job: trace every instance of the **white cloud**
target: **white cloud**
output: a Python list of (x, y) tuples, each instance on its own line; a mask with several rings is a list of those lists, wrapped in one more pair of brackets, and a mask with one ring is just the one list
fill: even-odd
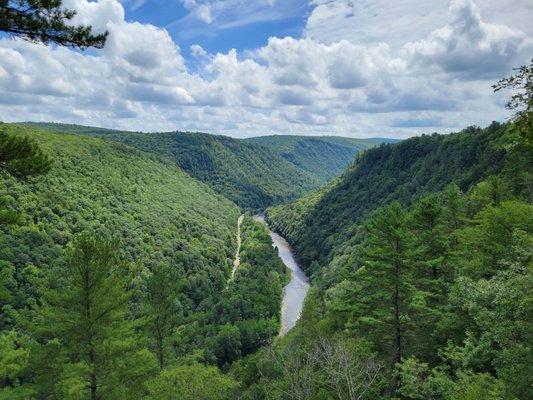
[(504, 74), (512, 68), (517, 60), (524, 59), (533, 52), (533, 41), (524, 33), (502, 25), (489, 24), (482, 21), (479, 9), (471, 0), (452, 0), (450, 10), (450, 21), (446, 26), (432, 32), (427, 39), (407, 44), (405, 50), (414, 63), (420, 63), (424, 66), (430, 66), (434, 65), (447, 72), (459, 74), (465, 78), (495, 78)]
[[(456, 129), (472, 123), (483, 124), (506, 117), (500, 97), (492, 93), (490, 86), (495, 77), (503, 75), (529, 55), (531, 39), (521, 31), (486, 21), (470, 1), (454, 1), (447, 17), (421, 37), (401, 45), (378, 42), (360, 43), (346, 31), (339, 40), (319, 40), (316, 36), (324, 26), (341, 26), (343, 21), (351, 21), (362, 2), (317, 0), (307, 24), (309, 29), (304, 38), (270, 38), (264, 46), (244, 55), (232, 50), (226, 53), (209, 54), (199, 45), (191, 46), (190, 51), (196, 62), (194, 71), (188, 68), (178, 46), (165, 30), (151, 25), (125, 21), (123, 8), (117, 0), (68, 0), (69, 6), (78, 9), (77, 23), (92, 24), (98, 31), (109, 30), (109, 37), (104, 50), (84, 53), (64, 48), (42, 46), (17, 40), (0, 39), (0, 120), (51, 120), (98, 125), (126, 129), (162, 130), (173, 129), (201, 130), (238, 136), (273, 133), (378, 135), (383, 136), (406, 136), (422, 131)], [(214, 25), (224, 19), (217, 2), (209, 2)], [(188, 0), (186, 5), (193, 11), (206, 3)]]

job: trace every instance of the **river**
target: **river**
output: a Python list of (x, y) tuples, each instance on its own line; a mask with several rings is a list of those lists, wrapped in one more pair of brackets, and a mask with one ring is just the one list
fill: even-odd
[(283, 296), (281, 312), (281, 326), (279, 335), (283, 336), (295, 326), (300, 317), (303, 308), (303, 304), (309, 287), (309, 280), (305, 273), (299, 266), (294, 257), (289, 243), (280, 235), (270, 230), (263, 214), (259, 214), (252, 217), (257, 221), (261, 222), (267, 226), (274, 247), (278, 248), (278, 255), (291, 272), (291, 277), (290, 281), (283, 289)]

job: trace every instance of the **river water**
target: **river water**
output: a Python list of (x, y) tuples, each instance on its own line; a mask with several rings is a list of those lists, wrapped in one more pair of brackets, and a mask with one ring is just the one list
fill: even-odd
[(286, 240), (280, 235), (270, 230), (263, 214), (253, 216), (253, 219), (266, 225), (269, 230), (270, 236), (273, 242), (273, 246), (278, 249), (278, 255), (291, 272), (291, 277), (290, 281), (284, 288), (281, 313), (281, 326), (279, 335), (282, 336), (292, 329), (296, 324), (300, 317), (307, 292), (309, 288), (309, 279), (297, 263), (294, 257), (290, 246)]

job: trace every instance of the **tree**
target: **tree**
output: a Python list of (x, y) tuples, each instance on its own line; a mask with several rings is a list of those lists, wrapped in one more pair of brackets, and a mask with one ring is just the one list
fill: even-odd
[(0, 171), (4, 171), (20, 179), (25, 179), (46, 173), (51, 169), (52, 161), (50, 157), (39, 145), (34, 139), (24, 136), (15, 135), (2, 130), (0, 125)]
[(42, 390), (57, 393), (64, 399), (104, 399), (139, 398), (142, 394), (143, 383), (155, 365), (155, 361), (134, 329), (132, 322), (127, 320), (127, 309), (130, 297), (126, 289), (127, 281), (119, 257), (116, 243), (97, 237), (85, 235), (77, 239), (69, 257), (68, 268), (61, 268), (58, 275), (50, 276), (48, 285), (44, 289), (42, 295), (43, 304), (37, 330), (38, 337), (43, 345), (41, 363), (52, 359), (53, 367), (40, 365), (54, 375), (40, 374)]
[[(457, 313), (468, 321), (464, 343), (454, 349), (453, 353), (457, 364), (479, 372), (494, 372), (505, 383), (504, 388), (508, 398), (529, 398), (533, 377), (533, 354), (529, 345), (533, 331), (531, 320), (533, 280), (533, 225), (526, 231), (516, 227), (513, 231), (511, 240), (507, 245), (510, 253), (499, 261), (499, 270), (491, 277), (478, 279), (462, 275), (458, 278), (451, 293), (450, 303), (457, 309)], [(493, 241), (499, 241), (499, 236), (494, 236)]]
[(312, 350), (313, 357), (320, 374), (324, 376), (323, 384), (335, 394), (338, 400), (360, 400), (366, 398), (367, 393), (375, 387), (379, 377), (381, 365), (370, 357), (361, 357), (357, 352), (352, 350), (347, 342), (333, 340), (322, 338), (317, 341)]
[(211, 350), (216, 360), (219, 367), (221, 367), (234, 361), (241, 356), (241, 335), (239, 329), (235, 326), (227, 324), (222, 327), (220, 331), (214, 339), (211, 346)]
[(416, 244), (419, 248), (419, 252), (418, 257), (423, 258), (424, 271), (421, 272), (435, 281), (444, 274), (443, 268), (445, 261), (448, 246), (443, 218), (443, 208), (439, 197), (435, 195), (429, 195), (422, 198), (414, 207), (412, 215), (412, 222), (415, 232)]
[[(410, 279), (413, 271), (412, 254), (413, 241), (412, 236), (407, 227), (407, 215), (399, 203), (395, 202), (390, 205), (378, 210), (368, 222), (366, 226), (369, 236), (363, 256), (363, 266), (360, 271), (361, 285), (369, 289), (367, 293), (375, 293), (368, 298), (376, 300), (374, 305), (368, 304), (372, 308), (377, 307), (377, 314), (372, 312), (368, 317), (373, 314), (381, 320), (380, 325), (384, 324), (389, 326), (390, 331), (384, 334), (392, 340), (391, 346), (393, 362), (400, 362), (404, 354), (405, 334), (408, 309), (413, 290)], [(389, 315), (381, 314), (384, 310), (391, 310)], [(366, 316), (362, 315), (363, 322)]]
[(216, 367), (197, 364), (173, 367), (163, 370), (158, 376), (148, 384), (148, 390), (149, 394), (146, 399), (155, 400), (229, 400), (235, 398), (234, 393), (237, 387), (237, 382), (230, 377), (221, 373)]
[(45, 44), (54, 43), (65, 46), (78, 47), (84, 49), (90, 47), (103, 48), (107, 37), (107, 32), (100, 34), (93, 34), (91, 26), (73, 26), (67, 22), (76, 15), (76, 11), (62, 7), (62, 0), (0, 0), (0, 30), (17, 37), (34, 42), (41, 42)]
[(516, 69), (518, 73), (502, 79), (492, 86), (495, 92), (507, 88), (519, 90), (510, 99), (507, 104), (507, 108), (513, 110), (517, 110), (512, 120), (516, 131), (523, 139), (528, 144), (533, 145), (533, 58), (529, 65), (525, 65)]
[(167, 364), (168, 342), (171, 336), (172, 330), (176, 325), (180, 312), (181, 304), (176, 300), (178, 293), (178, 278), (175, 269), (163, 263), (162, 265), (156, 266), (147, 283), (147, 290), (146, 313), (149, 319), (148, 329), (158, 361), (161, 370)]
[(29, 368), (29, 352), (28, 348), (20, 343), (24, 341), (21, 335), (16, 330), (0, 331), (0, 349), (3, 349), (0, 353), (0, 400), (19, 400), (33, 398), (33, 390), (27, 385), (21, 384), (21, 379)]
[[(363, 245), (360, 267), (350, 279), (340, 286), (331, 303), (333, 311), (342, 313), (346, 319), (346, 327), (354, 332), (360, 340), (368, 340), (383, 358), (393, 365), (400, 362), (406, 354), (406, 342), (414, 339), (415, 334), (412, 318), (416, 311), (425, 307), (425, 297), (414, 285), (416, 271), (413, 260), (414, 250), (414, 241), (408, 226), (408, 216), (398, 201), (377, 210), (364, 226), (369, 234)], [(393, 381), (393, 390), (399, 386), (399, 381)]]
[[(44, 152), (36, 141), (28, 137), (14, 135), (2, 130), (0, 124), (0, 172), (4, 171), (20, 179), (27, 179), (42, 174), (47, 173), (51, 168), (52, 164), (52, 160), (46, 152)], [(0, 196), (0, 225), (13, 225), (21, 223), (22, 219), (22, 215), (12, 209), (12, 204), (15, 200), (10, 196)]]

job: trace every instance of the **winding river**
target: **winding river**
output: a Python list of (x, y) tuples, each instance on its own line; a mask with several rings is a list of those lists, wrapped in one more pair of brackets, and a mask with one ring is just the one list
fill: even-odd
[(273, 246), (277, 248), (279, 256), (284, 263), (291, 271), (291, 277), (290, 281), (284, 288), (281, 313), (281, 326), (279, 335), (283, 336), (295, 326), (301, 314), (304, 302), (309, 286), (309, 279), (297, 263), (292, 253), (291, 247), (285, 239), (280, 235), (270, 230), (263, 214), (253, 216), (255, 220), (266, 225), (269, 230), (270, 236), (273, 242)]

